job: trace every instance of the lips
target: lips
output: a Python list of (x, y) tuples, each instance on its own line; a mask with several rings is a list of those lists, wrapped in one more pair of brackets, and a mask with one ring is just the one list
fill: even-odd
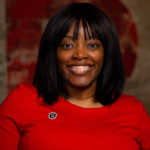
[(68, 70), (69, 70), (76, 75), (84, 75), (88, 73), (93, 67), (94, 66), (88, 65), (79, 65), (77, 66), (73, 65), (71, 66), (67, 66)]

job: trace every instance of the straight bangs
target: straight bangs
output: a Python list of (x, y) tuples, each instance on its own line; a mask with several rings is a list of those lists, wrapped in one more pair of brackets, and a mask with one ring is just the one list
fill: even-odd
[[(91, 7), (87, 4), (84, 4), (85, 10), (82, 6), (81, 9), (78, 4), (76, 7), (76, 4), (72, 4), (69, 6), (74, 5), (75, 6), (70, 9), (71, 8), (67, 8), (68, 6), (64, 7), (58, 14), (56, 12), (56, 17), (54, 14), (54, 17), (60, 18), (59, 19), (56, 24), (56, 28), (58, 28), (54, 30), (58, 32), (53, 33), (56, 35), (55, 41), (56, 43), (56, 49), (60, 43), (69, 31), (73, 24), (74, 24), (74, 32), (73, 39), (76, 40), (78, 39), (79, 30), (79, 26), (82, 21), (82, 27), (83, 25), (85, 39), (90, 38), (88, 39), (94, 38), (92, 39), (97, 39), (101, 41), (104, 46), (106, 44), (105, 39), (107, 39), (105, 36), (107, 35), (107, 31), (105, 29), (108, 23), (109, 24), (110, 24), (109, 19), (110, 18), (106, 19), (107, 17), (105, 14), (96, 7), (95, 6)], [(65, 9), (65, 12), (62, 10)], [(63, 14), (60, 12), (63, 11)], [(83, 5), (81, 4), (80, 4), (81, 6)], [(89, 7), (88, 9), (86, 8)], [(92, 14), (90, 13), (93, 12)]]
[(75, 20), (75, 25), (73, 39), (76, 40), (78, 39), (79, 31), (79, 26), (81, 22), (82, 24), (82, 26), (84, 30), (84, 34), (85, 40), (87, 39), (91, 39), (91, 38), (100, 40), (98, 37), (98, 36), (95, 30), (94, 26), (90, 21), (85, 19), (86, 18), (79, 18)]

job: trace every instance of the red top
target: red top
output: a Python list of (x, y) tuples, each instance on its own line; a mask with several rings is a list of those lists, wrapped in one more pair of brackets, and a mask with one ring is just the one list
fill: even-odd
[(121, 95), (119, 99), (115, 103), (110, 106), (106, 106), (99, 108), (83, 108), (72, 104), (61, 98), (60, 97), (58, 102), (52, 106), (44, 102), (42, 98), (38, 98), (37, 94), (37, 90), (30, 84), (20, 84), (5, 100), (0, 107), (0, 149), (3, 150), (139, 150), (140, 148), (144, 150), (150, 150), (150, 120), (141, 102), (132, 96)]

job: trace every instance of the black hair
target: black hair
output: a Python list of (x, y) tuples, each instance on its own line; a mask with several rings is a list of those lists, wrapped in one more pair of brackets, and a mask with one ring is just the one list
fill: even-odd
[(68, 93), (60, 78), (60, 74), (57, 67), (56, 54), (57, 49), (60, 43), (67, 33), (75, 21), (74, 38), (78, 38), (78, 31), (79, 23), (81, 20), (85, 33), (85, 38), (87, 37), (86, 33), (91, 33), (93, 38), (97, 38), (101, 41), (104, 48), (104, 59), (103, 66), (98, 77), (97, 82), (97, 86), (96, 90), (95, 95), (96, 100), (105, 105), (111, 104), (117, 100), (121, 94), (123, 90), (125, 78), (124, 67), (121, 54), (119, 42), (116, 30), (112, 22), (108, 16), (101, 10), (95, 6), (91, 4), (85, 3), (72, 3), (62, 8), (55, 14), (52, 17), (49, 21), (46, 27), (42, 37), (39, 49), (39, 52), (37, 64), (33, 81), (33, 85), (37, 88), (39, 96), (43, 96), (44, 100), (50, 104), (53, 104), (53, 102), (57, 102), (59, 95), (68, 95)]

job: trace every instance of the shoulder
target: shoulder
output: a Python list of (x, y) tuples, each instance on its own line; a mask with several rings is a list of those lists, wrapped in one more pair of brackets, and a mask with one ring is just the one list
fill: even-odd
[(11, 94), (20, 94), (18, 95), (23, 94), (36, 95), (37, 95), (37, 89), (30, 83), (20, 83), (12, 92)]
[(121, 94), (120, 98), (118, 100), (120, 103), (125, 104), (131, 106), (133, 106), (131, 105), (137, 106), (141, 105), (141, 101), (136, 98), (136, 97), (129, 95)]
[(143, 106), (142, 102), (135, 97), (130, 95), (126, 95), (122, 94), (114, 104), (112, 104), (113, 108), (118, 109), (123, 111), (134, 112), (139, 112), (141, 108), (142, 106), (143, 108)]
[(16, 107), (20, 107), (25, 105), (23, 104), (30, 100), (36, 100), (38, 97), (37, 91), (35, 87), (30, 83), (22, 83), (20, 84), (11, 92), (9, 94), (6, 98), (1, 105), (1, 107), (12, 107), (13, 105), (14, 109)]
[[(18, 124), (20, 124), (20, 122), (25, 122), (27, 116), (29, 116), (29, 110), (35, 105), (37, 100), (38, 100), (38, 96), (36, 88), (30, 83), (21, 83), (10, 93), (2, 103), (0, 106), (0, 117), (4, 119), (9, 118)], [(23, 120), (21, 119), (24, 118)]]
[[(141, 124), (143, 122), (147, 122), (145, 123), (150, 125), (150, 120), (148, 115), (141, 101), (136, 98), (135, 97), (130, 95), (126, 95), (122, 94), (117, 101), (112, 104), (111, 108), (112, 112), (114, 112), (116, 114), (121, 116), (121, 117), (125, 116), (127, 118), (131, 120), (137, 121), (138, 122), (137, 124)], [(149, 125), (148, 129), (150, 127)], [(138, 125), (140, 126), (142, 125)]]

